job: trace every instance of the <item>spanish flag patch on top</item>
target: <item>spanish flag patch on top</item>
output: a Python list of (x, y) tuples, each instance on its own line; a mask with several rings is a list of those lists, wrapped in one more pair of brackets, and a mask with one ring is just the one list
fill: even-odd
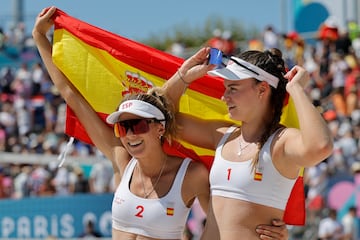
[(168, 207), (166, 211), (166, 215), (171, 216), (175, 215), (174, 214), (174, 208), (172, 208)]
[(256, 169), (255, 168), (254, 179), (256, 181), (262, 181), (263, 173), (263, 167), (259, 164), (261, 163), (258, 163)]
[(254, 175), (254, 180), (258, 181), (262, 181), (262, 173), (260, 173), (256, 172)]

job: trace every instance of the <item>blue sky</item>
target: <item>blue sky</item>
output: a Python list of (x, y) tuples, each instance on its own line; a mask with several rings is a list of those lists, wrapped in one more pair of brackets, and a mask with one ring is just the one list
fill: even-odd
[[(220, 17), (226, 23), (232, 20), (240, 21), (246, 27), (254, 26), (262, 30), (266, 25), (271, 24), (279, 31), (291, 31), (289, 14), (283, 14), (283, 4), (287, 4), (286, 9), (291, 9), (289, 5), (292, 1), (282, 0), (228, 0), (224, 1), (200, 0), (157, 0), (151, 1), (145, 0), (141, 1), (131, 0), (126, 1), (118, 0), (23, 0), (27, 32), (30, 33), (34, 22), (35, 16), (40, 12), (42, 8), (49, 6), (56, 6), (70, 15), (94, 25), (120, 35), (136, 40), (145, 39), (151, 35), (157, 34), (172, 33), (172, 28), (183, 24), (190, 27), (200, 27), (204, 26), (206, 20), (213, 16)], [(0, 26), (6, 29), (12, 24), (12, 19), (14, 0), (1, 0), (0, 15)]]

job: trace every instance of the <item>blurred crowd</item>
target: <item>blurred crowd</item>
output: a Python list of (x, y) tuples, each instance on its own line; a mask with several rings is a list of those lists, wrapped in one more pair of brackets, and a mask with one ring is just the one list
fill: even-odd
[[(304, 176), (308, 214), (307, 225), (317, 225), (326, 215), (331, 206), (328, 199), (328, 194), (332, 186), (339, 181), (354, 181), (354, 175), (360, 171), (360, 36), (359, 27), (352, 22), (346, 27), (339, 28), (333, 20), (329, 19), (321, 25), (314, 39), (305, 39), (297, 32), (278, 33), (273, 26), (267, 26), (258, 38), (240, 42), (233, 38), (230, 30), (214, 29), (212, 37), (204, 45), (218, 48), (228, 55), (235, 54), (239, 51), (247, 49), (264, 50), (275, 47), (281, 49), (288, 68), (297, 64), (305, 67), (310, 72), (311, 80), (306, 90), (315, 105), (323, 115), (333, 133), (334, 149), (332, 156), (317, 166), (306, 169)], [(57, 155), (61, 153), (69, 140), (64, 131), (66, 105), (57, 92), (37, 55), (37, 51), (31, 40), (21, 35), (21, 26), (18, 31), (14, 31), (13, 36), (7, 36), (0, 30), (0, 54), (18, 57), (22, 54), (33, 56), (34, 62), (27, 61), (17, 66), (5, 66), (0, 69), (0, 151), (20, 154), (35, 153)], [(50, 165), (36, 165), (4, 163), (0, 163), (0, 198), (16, 198), (59, 194), (64, 195), (79, 192), (111, 192), (113, 188), (111, 181), (112, 173), (111, 166), (104, 161), (93, 167), (91, 172), (86, 178), (82, 168), (75, 166), (60, 168)], [(80, 156), (101, 155), (94, 147), (75, 141), (69, 154)], [(175, 42), (170, 52), (178, 56), (182, 56), (187, 47)], [(297, 234), (302, 237), (307, 233), (302, 228)], [(10, 51), (9, 47), (17, 49), (18, 56)]]
[[(54, 87), (40, 59), (36, 48), (31, 37), (25, 36), (24, 25), (20, 24), (8, 33), (4, 33), (0, 28), (0, 59), (1, 63), (0, 74), (0, 151), (16, 154), (25, 158), (26, 154), (58, 155), (64, 151), (69, 140), (68, 136), (64, 134), (65, 125), (66, 105)], [(97, 156), (102, 160), (91, 167), (91, 171), (87, 172), (80, 164), (68, 164), (64, 167), (58, 168), (58, 162), (51, 161), (47, 164), (39, 164), (18, 163), (4, 162), (0, 160), (0, 198), (18, 198), (35, 196), (66, 195), (80, 192), (103, 193), (112, 191), (112, 167), (97, 149), (89, 145), (76, 140), (67, 150), (69, 155), (82, 157)]]

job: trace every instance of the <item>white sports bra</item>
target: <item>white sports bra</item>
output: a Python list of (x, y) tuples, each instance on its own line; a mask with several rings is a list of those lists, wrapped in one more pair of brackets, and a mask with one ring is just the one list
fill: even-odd
[(167, 194), (163, 197), (158, 199), (145, 199), (132, 194), (129, 188), (133, 171), (137, 163), (136, 159), (132, 158), (125, 169), (121, 182), (115, 192), (112, 205), (112, 227), (115, 229), (158, 239), (181, 239), (190, 209), (186, 206), (182, 200), (181, 189), (183, 180), (188, 166), (191, 160), (188, 158), (184, 159), (184, 160), (178, 171), (171, 188)]
[(252, 169), (252, 162), (251, 160), (239, 162), (229, 161), (222, 157), (222, 148), (227, 139), (236, 128), (234, 125), (227, 130), (217, 147), (214, 161), (210, 173), (210, 178), (211, 194), (214, 195), (221, 196), (243, 200), (259, 204), (284, 210), (286, 206), (289, 196), (296, 179), (289, 179), (281, 175), (273, 165), (271, 155), (270, 146), (276, 132), (271, 135), (262, 148), (259, 155), (259, 164), (256, 170), (256, 175)]

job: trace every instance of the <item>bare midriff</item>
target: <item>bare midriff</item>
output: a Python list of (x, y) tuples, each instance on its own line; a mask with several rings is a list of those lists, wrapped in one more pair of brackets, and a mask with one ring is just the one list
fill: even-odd
[[(122, 231), (118, 230), (117, 230), (113, 228), (112, 231), (112, 240), (125, 240), (123, 239), (130, 240), (157, 240), (159, 239), (144, 236), (135, 234)], [(170, 240), (181, 240), (179, 239), (167, 239)]]
[[(283, 215), (283, 211), (282, 210), (253, 203), (241, 200), (228, 198), (217, 196), (213, 196), (211, 202), (211, 209), (207, 217), (207, 229), (219, 229), (220, 239), (223, 240), (243, 239), (250, 240), (258, 240), (259, 238), (258, 234), (255, 230), (259, 224), (271, 224), (271, 219), (282, 219)], [(206, 238), (202, 239), (206, 240)]]

